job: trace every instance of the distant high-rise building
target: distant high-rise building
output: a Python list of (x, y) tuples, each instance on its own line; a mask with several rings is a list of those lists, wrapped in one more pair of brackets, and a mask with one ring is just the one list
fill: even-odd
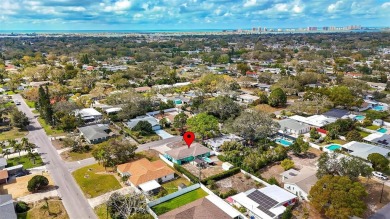
[(253, 32), (257, 32), (259, 30), (255, 27), (253, 27), (252, 30)]
[(322, 30), (324, 31), (328, 31), (329, 29), (329, 27), (323, 27)]
[(310, 31), (317, 31), (317, 27), (308, 27), (307, 30)]

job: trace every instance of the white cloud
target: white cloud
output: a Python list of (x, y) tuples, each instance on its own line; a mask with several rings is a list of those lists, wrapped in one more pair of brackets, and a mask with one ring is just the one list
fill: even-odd
[(20, 5), (16, 2), (9, 0), (1, 0), (0, 3), (0, 5), (1, 13), (7, 15), (7, 14), (9, 15), (16, 14), (19, 9), (20, 9)]
[(246, 7), (251, 7), (256, 5), (257, 1), (258, 0), (246, 0), (246, 1), (243, 6)]
[(335, 12), (340, 8), (343, 3), (343, 1), (337, 1), (336, 3), (332, 4), (329, 5), (327, 9), (328, 12), (331, 13)]
[(390, 8), (390, 2), (386, 2), (382, 4), (381, 7), (381, 8), (385, 8), (386, 10), (386, 8)]
[(106, 6), (104, 9), (104, 11), (109, 12), (113, 12), (120, 13), (130, 8), (131, 6), (131, 1), (129, 0), (118, 0), (120, 1), (116, 1), (113, 5)]
[(276, 11), (283, 12), (289, 11), (288, 10), (288, 5), (283, 3), (278, 3), (280, 4), (276, 4), (275, 7)]
[(79, 6), (75, 7), (65, 7), (65, 9), (70, 11), (81, 12), (85, 11), (87, 10), (83, 7)]

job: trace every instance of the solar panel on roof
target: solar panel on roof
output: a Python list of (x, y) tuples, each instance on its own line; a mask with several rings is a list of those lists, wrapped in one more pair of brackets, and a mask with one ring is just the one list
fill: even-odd
[(278, 202), (261, 192), (257, 190), (256, 190), (248, 195), (248, 197), (254, 201), (259, 204), (258, 209), (259, 209), (268, 215), (272, 217), (276, 216), (271, 212), (268, 210), (275, 206)]

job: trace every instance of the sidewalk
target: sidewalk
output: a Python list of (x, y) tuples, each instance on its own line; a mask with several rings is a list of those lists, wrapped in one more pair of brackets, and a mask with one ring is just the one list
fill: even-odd
[(114, 193), (117, 192), (123, 195), (128, 194), (136, 190), (133, 189), (135, 188), (129, 187), (131, 186), (126, 186), (126, 187), (110, 192), (107, 193), (100, 196), (94, 198), (88, 199), (88, 201), (91, 207), (94, 208), (97, 206), (102, 204), (108, 201), (110, 196)]
[(23, 201), (27, 203), (30, 203), (38, 201), (44, 199), (45, 197), (49, 198), (50, 197), (58, 196), (58, 194), (57, 190), (53, 190), (49, 191), (40, 193), (36, 193), (21, 197), (16, 199), (18, 201)]

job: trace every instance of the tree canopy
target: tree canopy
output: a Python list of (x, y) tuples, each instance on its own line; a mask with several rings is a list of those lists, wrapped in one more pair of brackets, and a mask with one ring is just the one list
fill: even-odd
[(206, 138), (212, 137), (218, 134), (219, 132), (219, 124), (217, 119), (213, 116), (206, 113), (200, 113), (191, 118), (190, 117), (187, 121), (187, 125), (189, 130), (192, 131), (198, 135), (202, 140)]
[(273, 107), (276, 107), (285, 106), (287, 102), (287, 96), (285, 92), (280, 88), (275, 88), (277, 89), (272, 90), (268, 98), (268, 104)]

